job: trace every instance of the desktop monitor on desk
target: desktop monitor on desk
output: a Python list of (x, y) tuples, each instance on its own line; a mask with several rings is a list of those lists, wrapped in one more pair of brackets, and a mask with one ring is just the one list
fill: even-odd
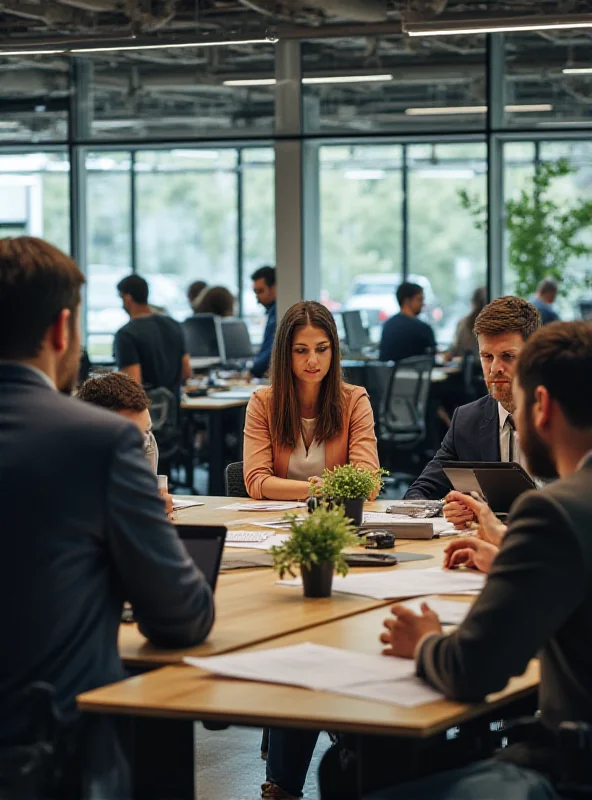
[(244, 361), (252, 358), (254, 354), (248, 328), (244, 320), (236, 318), (224, 318), (221, 322), (222, 337), (225, 357), (225, 361)]
[(182, 324), (184, 330), (187, 348), (190, 358), (191, 366), (196, 369), (213, 366), (225, 360), (224, 348), (220, 318), (212, 314), (197, 314), (185, 320)]
[(371, 342), (369, 333), (362, 320), (362, 316), (359, 310), (342, 311), (343, 324), (345, 332), (346, 342), (350, 351), (355, 352), (360, 352), (365, 348), (371, 346)]

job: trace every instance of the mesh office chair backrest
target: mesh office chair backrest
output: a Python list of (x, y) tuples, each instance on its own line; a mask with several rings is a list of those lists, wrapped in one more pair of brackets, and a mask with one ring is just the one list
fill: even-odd
[(395, 364), (393, 371), (385, 405), (384, 424), (386, 431), (392, 434), (407, 433), (425, 434), (431, 375), (435, 360), (433, 355), (425, 355), (402, 360)]
[(230, 463), (226, 468), (225, 473), (225, 482), (226, 496), (233, 497), (245, 498), (249, 497), (244, 480), (243, 462)]
[(146, 391), (151, 402), (150, 411), (152, 422), (152, 431), (158, 445), (160, 459), (164, 461), (169, 459), (177, 453), (180, 447), (179, 412), (179, 402), (172, 392), (164, 387), (160, 387)]
[(386, 409), (386, 403), (393, 373), (396, 367), (392, 362), (368, 362), (365, 366), (365, 375), (364, 384), (369, 396), (374, 416), (376, 430), (378, 439), (383, 428)]

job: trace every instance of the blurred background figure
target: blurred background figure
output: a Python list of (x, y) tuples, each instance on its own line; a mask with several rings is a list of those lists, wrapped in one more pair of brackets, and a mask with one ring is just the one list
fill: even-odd
[(222, 286), (213, 286), (203, 290), (197, 298), (193, 307), (196, 314), (208, 313), (223, 317), (229, 317), (234, 316), (235, 306), (235, 299), (231, 292), (226, 288)]
[(473, 331), (476, 319), (479, 314), (487, 303), (487, 291), (486, 287), (479, 287), (474, 292), (471, 299), (471, 313), (466, 316), (459, 321), (456, 331), (455, 338), (449, 351), (444, 354), (444, 360), (449, 361), (455, 358), (462, 358), (466, 353), (471, 352), (478, 356), (478, 343)]
[(187, 290), (187, 297), (191, 307), (195, 312), (195, 304), (197, 304), (199, 298), (202, 293), (207, 287), (207, 283), (202, 280), (198, 280), (191, 283)]
[(539, 284), (535, 295), (531, 302), (540, 312), (543, 326), (560, 319), (553, 306), (556, 300), (558, 292), (558, 283), (553, 277), (545, 277)]
[(424, 304), (424, 294), (423, 287), (418, 284), (404, 281), (397, 289), (396, 295), (400, 308), (400, 312), (389, 319), (384, 325), (381, 339), (379, 360), (384, 362), (389, 361), (398, 361), (403, 359), (421, 355), (436, 348), (436, 341), (432, 328), (426, 323), (418, 319)]

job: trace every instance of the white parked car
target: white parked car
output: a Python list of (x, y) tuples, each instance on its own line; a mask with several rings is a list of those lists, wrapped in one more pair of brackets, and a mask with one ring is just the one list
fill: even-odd
[[(350, 296), (343, 306), (345, 310), (358, 310), (366, 312), (367, 324), (372, 328), (383, 323), (400, 310), (396, 297), (396, 290), (403, 281), (402, 275), (394, 273), (359, 274), (355, 279)], [(424, 292), (425, 304), (422, 316), (432, 325), (438, 324), (442, 318), (443, 314), (429, 280), (424, 276), (412, 274), (407, 276), (407, 281), (420, 285)]]

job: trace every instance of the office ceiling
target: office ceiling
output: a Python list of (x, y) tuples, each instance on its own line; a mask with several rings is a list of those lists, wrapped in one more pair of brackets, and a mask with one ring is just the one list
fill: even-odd
[[(305, 113), (310, 130), (326, 133), (355, 132), (401, 132), (484, 127), (482, 114), (413, 116), (406, 113), (411, 108), (477, 107), (484, 105), (486, 94), (486, 37), (469, 35), (451, 37), (411, 39), (401, 32), (401, 22), (515, 14), (534, 15), (592, 13), (592, 0), (353, 0), (0, 0), (0, 46), (13, 49), (55, 40), (123, 38), (133, 35), (155, 39), (206, 35), (222, 39), (269, 34), (303, 39), (303, 75), (313, 77), (376, 73), (393, 75), (389, 83), (306, 86)], [(98, 138), (180, 138), (198, 136), (234, 136), (273, 133), (274, 87), (240, 87), (224, 85), (225, 80), (274, 78), (274, 47), (270, 44), (102, 53), (81, 57), (57, 55), (0, 56), (0, 107), (5, 125), (0, 124), (0, 140), (31, 138), (41, 140), (57, 136), (70, 90), (68, 76), (73, 58), (78, 59), (85, 86), (88, 114), (86, 136)], [(515, 113), (516, 125), (553, 124), (573, 125), (592, 121), (592, 76), (565, 75), (562, 68), (572, 65), (592, 66), (590, 55), (591, 33), (584, 29), (507, 35), (506, 103), (511, 106), (547, 105), (551, 110)]]

